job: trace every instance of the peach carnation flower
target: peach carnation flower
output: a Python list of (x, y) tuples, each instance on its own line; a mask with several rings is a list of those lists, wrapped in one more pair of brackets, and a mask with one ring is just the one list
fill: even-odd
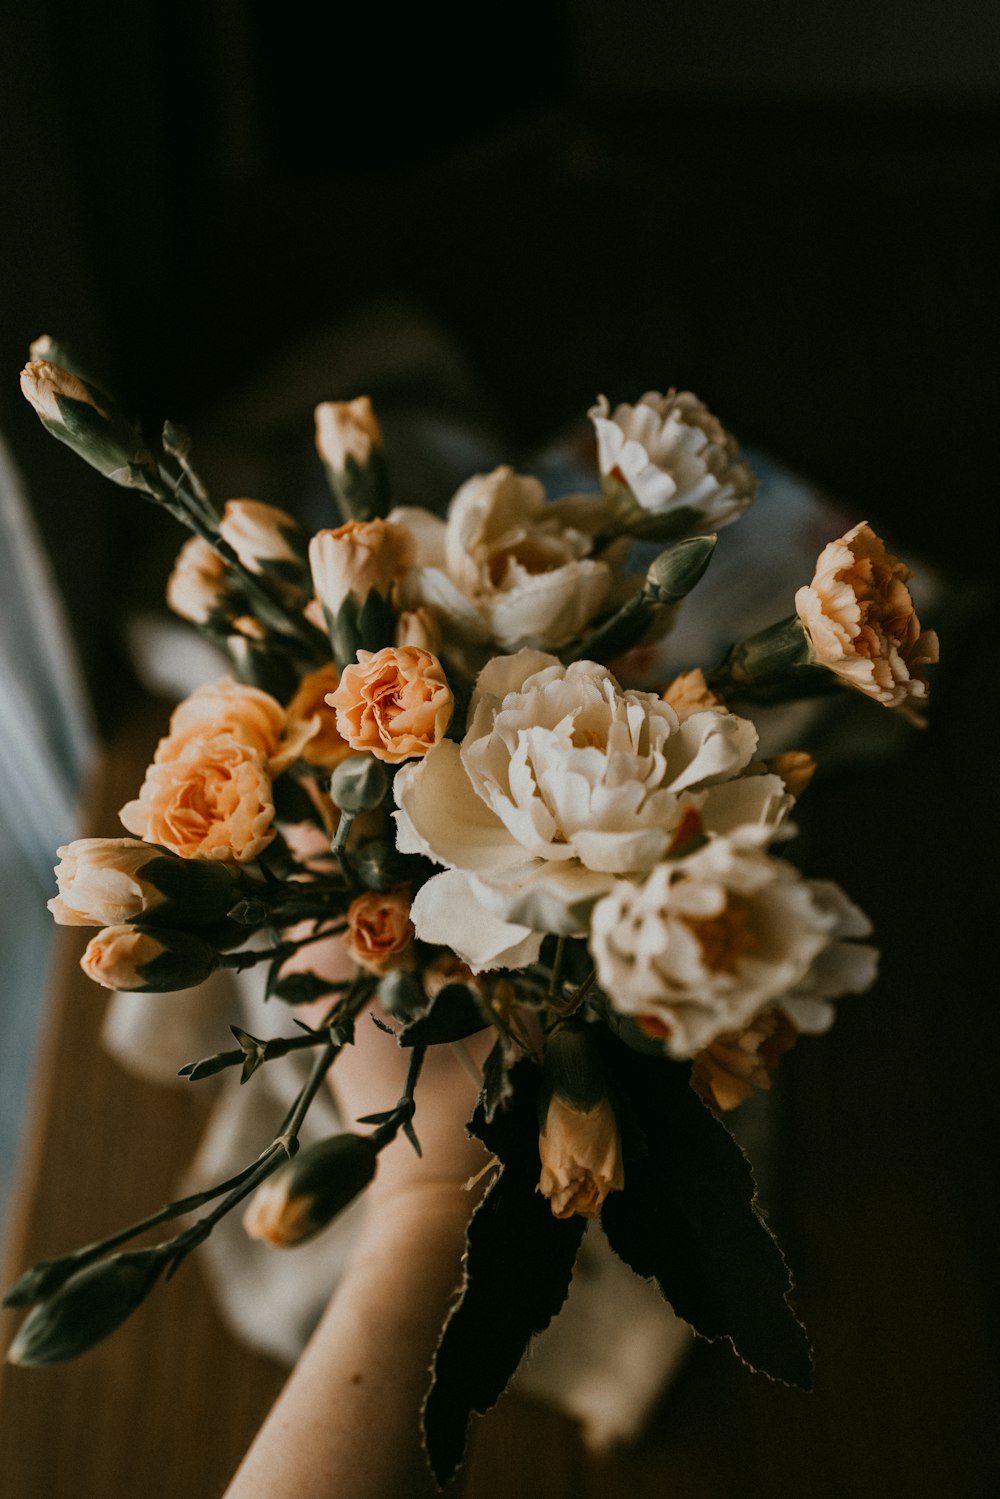
[(902, 710), (906, 716), (919, 721), (915, 708), (925, 706), (929, 687), (922, 668), (938, 660), (938, 638), (934, 631), (922, 631), (906, 584), (911, 574), (906, 566), (888, 553), (882, 541), (864, 521), (822, 550), (811, 585), (799, 589), (795, 597), (796, 611), (810, 641), (814, 661), (832, 670), (842, 681), (889, 707)]
[(782, 1055), (794, 1045), (798, 1035), (797, 1027), (779, 1007), (771, 1006), (762, 1010), (740, 1030), (717, 1036), (706, 1049), (694, 1057), (691, 1079), (693, 1088), (710, 1107), (728, 1112), (749, 1099), (756, 1090), (770, 1090), (772, 1078)]
[(345, 667), (339, 688), (325, 700), (337, 710), (337, 728), (352, 750), (369, 753), (388, 763), (395, 764), (425, 754), (445, 737), (455, 703), (440, 662), (433, 654), (416, 646), (387, 647), (375, 653), (359, 649), (357, 663)]
[(345, 948), (353, 959), (370, 973), (383, 974), (401, 964), (415, 934), (410, 917), (410, 897), (404, 886), (382, 894), (371, 890), (359, 896), (352, 902), (347, 911), (348, 931), (344, 938)]
[(272, 778), (283, 772), (295, 759), (304, 754), (307, 743), (320, 730), (320, 722), (298, 716), (293, 724), (287, 718), (286, 711), (277, 700), (265, 691), (227, 676), (196, 690), (175, 709), (171, 717), (168, 736), (160, 741), (154, 757), (156, 764), (174, 760), (189, 744), (228, 735), (265, 758)]
[(174, 758), (156, 761), (148, 769), (138, 798), (121, 809), (120, 818), (127, 831), (185, 857), (247, 862), (257, 857), (274, 837), (274, 807), (268, 766), (262, 754), (228, 733), (209, 738), (191, 738)]
[(414, 550), (413, 538), (405, 526), (377, 518), (369, 521), (349, 521), (338, 528), (318, 531), (309, 544), (309, 556), (315, 592), (327, 612), (335, 618), (349, 595), (363, 605), (372, 589), (384, 598), (389, 598), (394, 581), (412, 561)]
[(199, 625), (205, 624), (222, 609), (225, 602), (229, 570), (227, 565), (210, 544), (199, 536), (191, 536), (180, 549), (167, 585), (166, 601), (171, 610), (181, 617)]
[(82, 969), (91, 979), (107, 988), (129, 991), (141, 991), (143, 987), (142, 969), (163, 954), (165, 945), (157, 936), (130, 925), (118, 924), (105, 929), (90, 941), (81, 961)]

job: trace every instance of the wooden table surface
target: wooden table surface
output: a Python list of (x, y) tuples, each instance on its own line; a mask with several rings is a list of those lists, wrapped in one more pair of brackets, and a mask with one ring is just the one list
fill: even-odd
[[(991, 664), (987, 634), (939, 703), (935, 727), (915, 740), (905, 761), (814, 788), (802, 809), (800, 850), (807, 872), (835, 877), (876, 920), (885, 974), (872, 995), (846, 1002), (829, 1037), (803, 1042), (784, 1063), (776, 1196), (770, 1206), (798, 1280), (797, 1301), (817, 1349), (816, 1390), (807, 1397), (752, 1375), (723, 1347), (700, 1345), (637, 1448), (598, 1462), (583, 1453), (573, 1422), (511, 1397), (478, 1424), (460, 1490), (463, 1499), (744, 1499), (952, 1499), (990, 1499), (1000, 1493), (1000, 1373), (998, 1361), (996, 1089), (1000, 1066), (994, 944), (998, 794), (980, 709)], [(123, 1329), (74, 1364), (49, 1370), (3, 1369), (0, 1385), (0, 1494), (3, 1499), (208, 1499), (220, 1493), (283, 1381), (281, 1368), (235, 1344), (213, 1312), (197, 1263), (188, 1262), (172, 1288), (159, 1288)], [(29, 1262), (100, 1236), (169, 1199), (202, 1127), (205, 1112), (196, 1094), (152, 1087), (123, 1074), (97, 1044), (103, 1000), (76, 967), (82, 936), (63, 931), (7, 1279)], [(108, 752), (91, 831), (112, 834), (117, 807), (132, 794), (164, 720), (160, 707), (135, 713)]]

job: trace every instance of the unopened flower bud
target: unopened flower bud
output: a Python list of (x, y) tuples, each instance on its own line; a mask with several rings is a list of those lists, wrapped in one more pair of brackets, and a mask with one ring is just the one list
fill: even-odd
[(51, 434), (69, 446), (88, 463), (114, 482), (127, 486), (144, 488), (143, 472), (154, 462), (137, 429), (127, 422), (103, 393), (66, 369), (42, 359), (33, 359), (25, 366), (20, 378), (21, 390)]
[(692, 537), (676, 542), (661, 553), (647, 570), (645, 591), (663, 605), (677, 603), (691, 591), (705, 573), (717, 543), (717, 537), (714, 533), (706, 536)]
[(622, 1189), (624, 1177), (620, 1138), (614, 1109), (608, 1096), (596, 1047), (585, 1025), (569, 1021), (557, 1027), (547, 1040), (544, 1071), (550, 1097), (539, 1142), (542, 1167), (538, 1189), (549, 1200), (554, 1217), (596, 1217), (609, 1191)]
[(337, 660), (342, 665), (355, 660), (359, 648), (376, 651), (391, 643), (395, 634), (395, 614), (391, 604), (392, 585), (410, 563), (414, 554), (413, 538), (406, 527), (379, 519), (367, 521), (351, 521), (336, 529), (321, 530), (311, 539), (309, 553), (314, 590), (321, 602)]
[(351, 861), (356, 878), (369, 890), (384, 892), (399, 884), (405, 873), (405, 866), (393, 843), (386, 839), (377, 838), (364, 841), (352, 850)]
[(231, 874), (217, 861), (187, 860), (135, 839), (87, 838), (58, 848), (60, 863), (55, 870), (59, 894), (47, 903), (58, 924), (114, 927), (126, 923), (169, 926), (208, 925), (226, 915), (236, 895)]
[(250, 499), (230, 499), (225, 505), (219, 525), (219, 534), (232, 548), (242, 565), (252, 573), (273, 575), (294, 585), (304, 581), (305, 536), (294, 517), (277, 507)]
[(426, 1007), (429, 997), (412, 971), (397, 968), (381, 978), (378, 988), (378, 998), (383, 1009), (396, 1020), (407, 1022)]
[(214, 946), (192, 933), (163, 929), (153, 931), (130, 925), (115, 925), (105, 929), (90, 941), (81, 961), (81, 967), (89, 977), (106, 988), (130, 992), (165, 992), (189, 988), (201, 983), (219, 966), (219, 958)]
[(330, 794), (337, 807), (353, 816), (376, 809), (383, 801), (389, 786), (389, 775), (383, 763), (370, 755), (351, 755), (340, 763), (331, 775)]
[(36, 1306), (25, 1320), (6, 1357), (10, 1363), (25, 1366), (45, 1366), (64, 1362), (81, 1354), (116, 1329), (148, 1295), (167, 1261), (159, 1248), (121, 1252), (77, 1271), (49, 1298)]
[(397, 647), (406, 646), (414, 646), (428, 651), (436, 655), (440, 655), (442, 640), (441, 630), (433, 614), (423, 605), (416, 609), (402, 611), (397, 618), (394, 643)]
[(315, 409), (316, 447), (327, 474), (329, 484), (345, 518), (366, 519), (385, 514), (388, 508), (388, 487), (382, 448), (381, 432), (369, 398), (364, 396), (348, 402), (323, 402)]
[(368, 1138), (346, 1132), (300, 1150), (292, 1160), (280, 1168), (257, 1189), (244, 1213), (243, 1226), (249, 1236), (275, 1247), (287, 1247), (301, 1243), (325, 1227), (362, 1192), (374, 1177), (377, 1165), (377, 1151)]
[(204, 625), (214, 620), (226, 618), (230, 578), (229, 568), (210, 543), (197, 536), (193, 536), (185, 542), (177, 556), (166, 590), (166, 602), (173, 612), (197, 625)]

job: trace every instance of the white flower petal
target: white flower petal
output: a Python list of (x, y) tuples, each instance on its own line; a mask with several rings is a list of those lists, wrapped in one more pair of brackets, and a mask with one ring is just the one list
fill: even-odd
[(394, 778), (394, 794), (397, 804), (397, 847), (404, 852), (418, 852), (433, 860), (459, 868), (493, 870), (524, 862), (525, 851), (512, 837), (502, 822), (475, 792), (461, 762), (459, 746), (446, 739), (434, 747), (423, 759), (404, 765)]
[(448, 947), (476, 973), (495, 968), (521, 968), (536, 960), (540, 952), (542, 937), (528, 928), (500, 920), (477, 900), (471, 881), (461, 871), (446, 871), (428, 881), (418, 892), (411, 907), (410, 914), (418, 939), (432, 944)]
[(587, 930), (590, 914), (596, 900), (607, 892), (613, 882), (611, 877), (587, 870), (576, 864), (543, 862), (527, 867), (523, 871), (511, 870), (495, 877), (471, 876), (470, 880), (480, 901), (498, 916), (538, 932), (569, 936), (584, 934)]

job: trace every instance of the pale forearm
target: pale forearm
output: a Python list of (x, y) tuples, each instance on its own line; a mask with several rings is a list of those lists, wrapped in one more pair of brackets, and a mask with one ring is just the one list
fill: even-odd
[(458, 1279), (470, 1198), (455, 1182), (425, 1182), (373, 1204), (352, 1265), (285, 1388), (227, 1491), (227, 1499), (378, 1499), (417, 1499), (437, 1493), (423, 1465), (418, 1415), (428, 1386), (431, 1360)]

